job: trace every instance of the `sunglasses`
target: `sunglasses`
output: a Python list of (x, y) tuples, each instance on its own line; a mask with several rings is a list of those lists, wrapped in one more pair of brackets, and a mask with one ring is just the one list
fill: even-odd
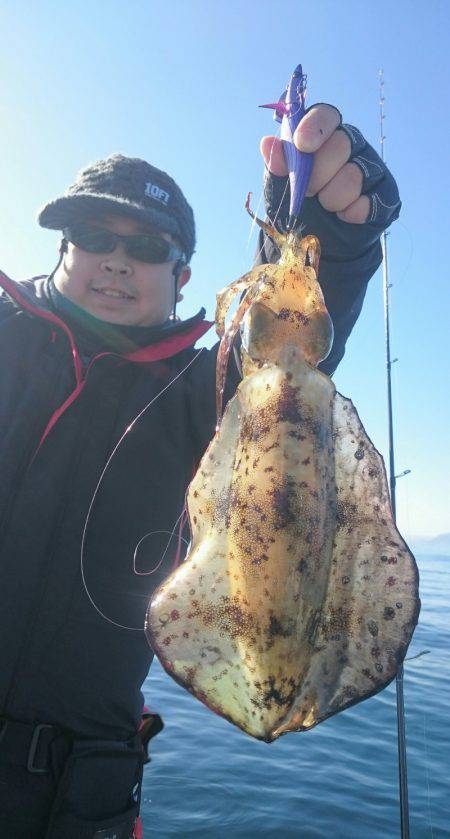
[(145, 263), (158, 264), (185, 259), (182, 251), (170, 242), (155, 234), (120, 235), (102, 228), (79, 224), (64, 228), (62, 232), (65, 238), (73, 244), (86, 252), (99, 254), (104, 253), (112, 253), (119, 243), (123, 244), (127, 255), (134, 259)]

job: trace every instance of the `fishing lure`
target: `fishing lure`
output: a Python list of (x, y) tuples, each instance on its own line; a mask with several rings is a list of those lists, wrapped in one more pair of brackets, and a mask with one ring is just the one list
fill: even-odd
[(290, 201), (288, 229), (294, 229), (298, 221), (301, 205), (305, 196), (313, 162), (313, 154), (299, 151), (294, 144), (293, 139), (295, 131), (306, 110), (305, 103), (307, 78), (300, 63), (296, 68), (284, 92), (277, 103), (266, 104), (259, 107), (275, 109), (274, 119), (282, 125), (280, 132), (285, 160), (288, 170), (290, 190)]
[[(220, 420), (224, 379), (228, 355), (238, 328), (242, 335), (243, 380), (228, 405), (188, 491), (187, 505), (193, 539), (185, 562), (156, 591), (146, 617), (147, 638), (168, 673), (206, 705), (254, 737), (269, 742), (290, 731), (303, 731), (385, 687), (395, 676), (407, 650), (419, 613), (417, 566), (393, 521), (383, 460), (367, 436), (351, 402), (338, 394), (331, 379), (316, 368), (332, 347), (333, 329), (318, 280), (320, 245), (314, 236), (303, 237), (293, 229), (284, 234), (259, 219), (255, 219), (281, 250), (279, 265), (261, 265), (219, 293), (216, 317), (220, 343), (217, 371), (217, 407)], [(246, 292), (227, 329), (224, 317), (235, 294)]]

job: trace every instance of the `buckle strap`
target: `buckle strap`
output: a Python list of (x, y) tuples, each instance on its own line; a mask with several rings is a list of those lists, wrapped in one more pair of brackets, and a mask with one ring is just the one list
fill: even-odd
[[(53, 736), (46, 744), (44, 736), (41, 742), (41, 736), (45, 730), (54, 734), (55, 730), (54, 726), (46, 724), (40, 724), (35, 727), (32, 737), (29, 750), (27, 762), (27, 768), (30, 773), (37, 774), (47, 774), (49, 770), (48, 760), (49, 752), (48, 750)], [(41, 753), (41, 757), (45, 760), (45, 766), (40, 766), (36, 765), (35, 760), (38, 761), (38, 749)]]
[(46, 774), (52, 770), (52, 756), (58, 756), (57, 761), (64, 760), (75, 746), (78, 754), (93, 752), (120, 756), (132, 753), (144, 753), (145, 762), (149, 761), (148, 750), (148, 743), (163, 727), (163, 723), (158, 714), (147, 713), (143, 717), (140, 731), (127, 741), (97, 740), (90, 738), (78, 738), (70, 733), (50, 724), (29, 724), (16, 721), (0, 716), (0, 750), (8, 750), (13, 761), (26, 766), (28, 771), (33, 774)]
[(72, 743), (72, 739), (68, 733), (63, 731), (57, 727), (49, 724), (32, 724), (24, 723), (5, 718), (0, 718), (0, 750), (9, 753), (14, 763), (25, 765), (31, 774), (45, 774), (51, 771), (52, 765), (52, 755), (56, 746), (60, 759), (69, 753)]

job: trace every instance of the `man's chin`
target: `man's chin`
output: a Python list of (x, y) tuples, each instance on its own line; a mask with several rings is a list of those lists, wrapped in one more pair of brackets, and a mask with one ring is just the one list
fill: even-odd
[(149, 315), (145, 317), (132, 306), (125, 304), (123, 307), (98, 304), (84, 308), (93, 316), (102, 321), (120, 326), (153, 327), (161, 325), (167, 321), (167, 318), (159, 317), (156, 315)]
[(92, 295), (89, 301), (88, 311), (94, 316), (101, 320), (120, 325), (132, 325), (139, 320), (139, 316), (136, 310), (136, 299), (119, 298), (102, 296), (98, 294)]

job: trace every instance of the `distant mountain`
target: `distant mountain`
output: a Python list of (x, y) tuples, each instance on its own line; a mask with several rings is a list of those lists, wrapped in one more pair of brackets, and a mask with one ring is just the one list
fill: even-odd
[(406, 541), (411, 550), (416, 553), (432, 555), (442, 555), (450, 557), (450, 533), (444, 533), (434, 537), (428, 537), (414, 536), (406, 537)]

